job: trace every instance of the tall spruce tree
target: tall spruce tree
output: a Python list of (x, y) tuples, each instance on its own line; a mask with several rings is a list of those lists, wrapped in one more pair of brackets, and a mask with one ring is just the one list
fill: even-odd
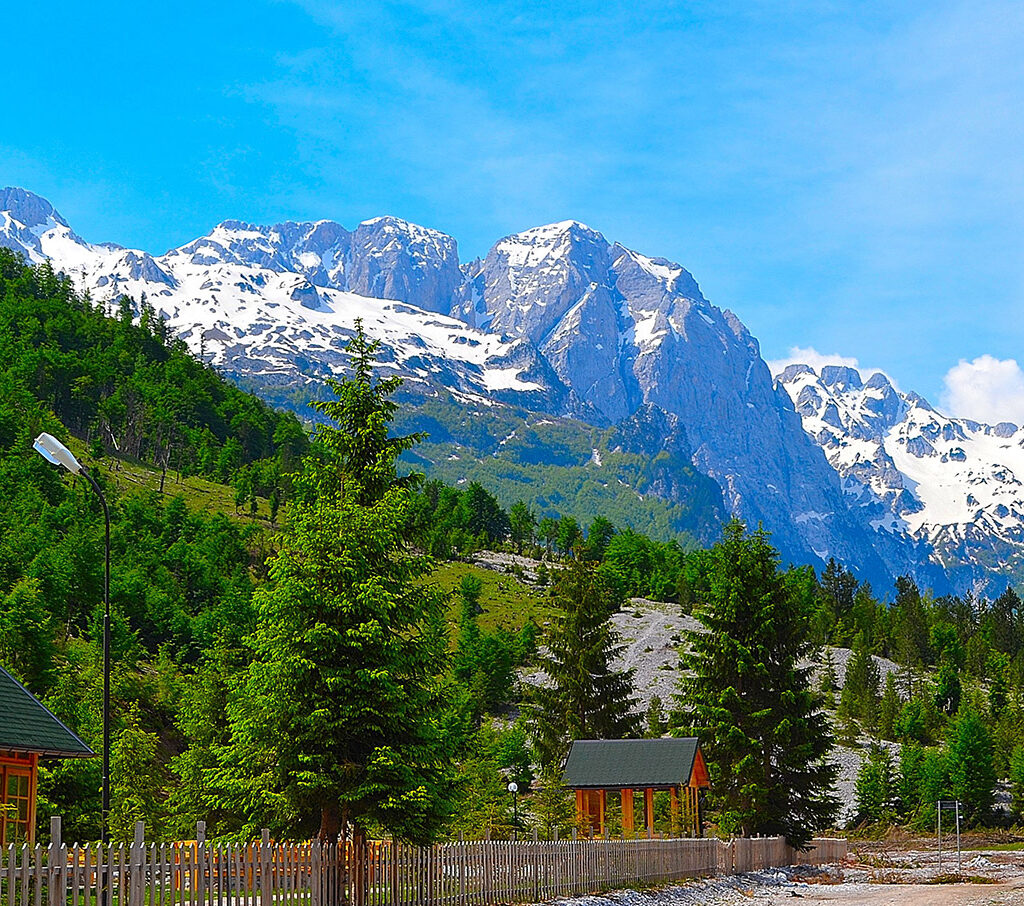
[(547, 652), (538, 659), (547, 681), (531, 691), (535, 743), (545, 766), (559, 763), (572, 740), (590, 738), (624, 738), (640, 735), (640, 720), (633, 694), (633, 671), (618, 672), (611, 665), (622, 649), (608, 618), (619, 607), (613, 590), (592, 562), (573, 560), (567, 569), (560, 573), (554, 588), (553, 604), (556, 614), (542, 642)]
[(446, 641), (440, 625), (444, 596), (424, 580), (431, 561), (408, 550), (410, 481), (396, 476), (396, 457), (418, 438), (388, 436), (398, 379), (374, 380), (371, 372), (376, 344), (368, 341), (360, 328), (349, 346), (353, 376), (330, 384), (338, 399), (315, 404), (332, 423), (318, 426), (314, 451), (303, 462), (268, 582), (256, 593), (257, 627), (250, 640), (254, 658), (228, 708), (232, 739), (224, 754), (223, 788), (253, 816), (274, 815), (278, 826), (332, 840), (350, 828), (357, 836), (373, 825), (410, 840), (428, 841), (448, 812), (448, 744), (440, 725), (443, 691), (436, 672), (444, 666)]
[(836, 769), (825, 760), (833, 744), (818, 696), (810, 688), (810, 668), (801, 666), (810, 651), (809, 621), (813, 608), (814, 579), (809, 570), (779, 571), (779, 558), (763, 529), (748, 534), (743, 523), (734, 520), (725, 529), (722, 542), (695, 555), (688, 563), (688, 583), (693, 593), (694, 615), (704, 630), (689, 632), (682, 664), (685, 671), (679, 700), (687, 730), (699, 736), (711, 771), (711, 804), (718, 811), (720, 826), (728, 833), (785, 835), (794, 846), (806, 843), (815, 829), (826, 825), (838, 805), (830, 792)]

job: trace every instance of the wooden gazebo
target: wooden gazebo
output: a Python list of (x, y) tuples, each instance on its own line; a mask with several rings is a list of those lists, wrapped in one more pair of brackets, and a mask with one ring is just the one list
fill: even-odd
[(0, 667), (0, 778), (0, 846), (16, 843), (34, 843), (38, 762), (41, 757), (92, 757), (94, 752), (6, 670)]
[[(579, 740), (574, 742), (564, 768), (564, 784), (576, 792), (577, 824), (591, 835), (607, 836), (607, 795), (610, 790), (622, 798), (622, 831), (625, 836), (654, 836), (654, 795), (656, 791), (668, 791), (671, 797), (671, 828), (673, 834), (701, 837), (700, 790), (709, 787), (708, 772), (697, 738), (692, 737), (624, 740)], [(643, 826), (638, 830), (634, 816), (634, 794), (637, 790), (643, 793)]]

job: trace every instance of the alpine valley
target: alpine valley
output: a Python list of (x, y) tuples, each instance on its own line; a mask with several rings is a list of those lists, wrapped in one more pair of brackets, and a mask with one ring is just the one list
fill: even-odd
[(116, 310), (128, 296), (136, 317), (159, 316), (200, 357), (242, 386), (309, 417), (308, 400), (325, 394), (323, 379), (343, 369), (356, 318), (380, 344), (381, 367), (406, 378), (399, 428), (429, 433), (414, 455), (416, 468), (449, 482), (480, 480), (507, 505), (522, 497), (541, 515), (570, 514), (585, 523), (598, 513), (654, 537), (714, 541), (729, 514), (766, 526), (785, 559), (821, 568), (832, 557), (887, 594), (894, 576), (907, 574), (934, 590), (995, 594), (1024, 575), (1024, 428), (945, 417), (916, 394), (899, 392), (883, 374), (863, 375), (849, 368), (792, 365), (774, 380), (754, 338), (736, 316), (707, 302), (693, 277), (681, 265), (624, 248), (574, 220), (539, 227), (499, 240), (483, 259), (461, 263), (454, 238), (389, 216), (368, 220), (351, 231), (331, 220), (261, 226), (227, 220), (202, 237), (160, 256), (80, 238), (48, 201), (21, 188), (0, 189), (0, 243), (66, 274), (77, 287)]

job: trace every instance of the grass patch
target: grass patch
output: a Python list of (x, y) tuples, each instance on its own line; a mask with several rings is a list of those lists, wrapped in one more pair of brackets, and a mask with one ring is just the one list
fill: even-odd
[[(258, 498), (255, 520), (250, 516), (248, 505), (237, 511), (234, 502), (234, 489), (230, 486), (196, 476), (183, 478), (175, 471), (169, 470), (164, 479), (163, 496), (168, 500), (181, 495), (189, 511), (223, 515), (240, 524), (260, 524), (271, 529), (269, 503), (266, 498)], [(109, 455), (97, 462), (90, 457), (86, 446), (80, 439), (72, 437), (68, 439), (68, 446), (78, 459), (116, 487), (118, 494), (124, 496), (141, 492), (160, 491), (161, 472), (148, 464)]]
[[(430, 579), (446, 591), (456, 591), (465, 575), (475, 575), (481, 582), (480, 605), (484, 611), (478, 616), (478, 623), (482, 630), (492, 630), (500, 626), (511, 632), (518, 632), (531, 617), (541, 627), (551, 620), (554, 611), (546, 595), (511, 575), (461, 562), (440, 562)], [(457, 625), (461, 603), (456, 594), (453, 599), (449, 612), (449, 620), (453, 628)]]
[(927, 883), (932, 884), (999, 884), (997, 879), (976, 875), (965, 875), (953, 873), (943, 873), (928, 880)]

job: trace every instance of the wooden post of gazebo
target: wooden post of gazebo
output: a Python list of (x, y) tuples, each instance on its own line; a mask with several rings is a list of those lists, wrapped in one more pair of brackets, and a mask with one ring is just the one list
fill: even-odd
[(625, 838), (633, 838), (635, 829), (634, 812), (634, 791), (630, 788), (626, 788), (621, 791), (622, 824), (623, 834)]

